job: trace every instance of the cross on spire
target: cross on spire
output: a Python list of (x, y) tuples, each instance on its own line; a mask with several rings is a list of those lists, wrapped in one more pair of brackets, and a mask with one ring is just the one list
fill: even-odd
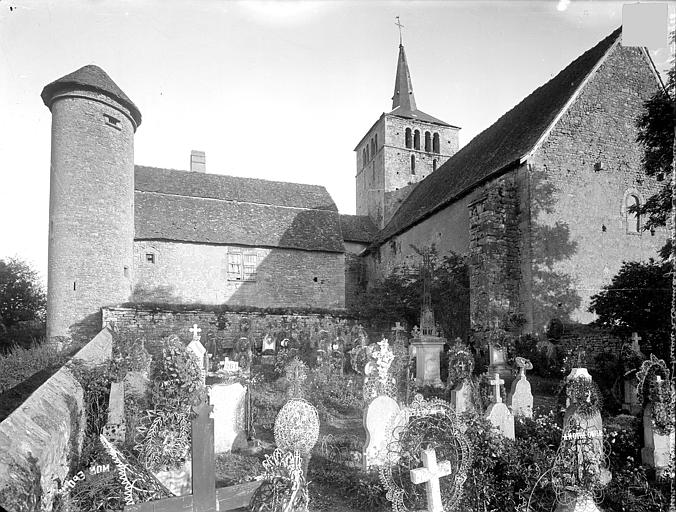
[(401, 17), (397, 16), (395, 17), (397, 21), (395, 24), (396, 25), (397, 25), (399, 29), (400, 41), (400, 45), (402, 45), (402, 33), (401, 29), (404, 28), (405, 28), (400, 22), (400, 18)]
[(437, 463), (435, 450), (432, 448), (424, 450), (421, 454), (424, 467), (411, 470), (410, 475), (413, 484), (420, 484), (425, 483), (426, 487), (427, 501), (427, 508), (428, 512), (443, 512), (444, 508), (441, 496), (439, 481), (441, 477), (451, 475), (452, 470), (450, 461), (445, 461)]

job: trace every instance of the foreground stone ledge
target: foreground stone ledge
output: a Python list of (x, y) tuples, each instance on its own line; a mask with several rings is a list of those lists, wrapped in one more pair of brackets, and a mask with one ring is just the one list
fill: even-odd
[[(66, 480), (72, 459), (79, 454), (82, 447), (85, 418), (83, 390), (69, 369), (65, 365), (35, 391), (0, 424), (0, 506), (12, 511), (33, 510), (51, 511), (54, 497), (59, 484)], [(112, 355), (112, 334), (106, 327), (70, 359), (83, 361), (87, 366), (94, 366), (110, 359)]]

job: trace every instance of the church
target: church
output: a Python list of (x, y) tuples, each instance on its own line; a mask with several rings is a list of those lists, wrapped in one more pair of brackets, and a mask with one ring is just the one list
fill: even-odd
[(48, 338), (89, 338), (101, 328), (100, 307), (125, 303), (204, 304), (243, 307), (345, 311), (358, 292), (402, 263), (414, 263), (417, 248), (434, 246), (440, 255), (452, 250), (469, 258), (472, 325), (478, 329), (493, 327), (506, 315), (521, 317), (524, 331), (540, 331), (553, 318), (584, 322), (594, 319), (587, 310), (590, 297), (608, 283), (624, 260), (645, 260), (655, 255), (668, 236), (667, 230), (643, 231), (642, 220), (627, 209), (650, 198), (660, 184), (643, 175), (635, 121), (645, 101), (663, 85), (646, 49), (622, 46), (620, 28), (579, 57), (459, 150), (459, 127), (418, 110), (403, 44), (399, 46), (392, 110), (380, 116), (353, 149), (356, 155), (356, 215), (341, 214), (325, 187), (206, 173), (206, 154), (193, 150), (188, 171), (134, 165), (134, 135), (143, 120), (139, 109), (102, 69), (90, 64), (49, 84), (42, 90), (42, 99), (53, 115), (50, 184), (48, 288)]

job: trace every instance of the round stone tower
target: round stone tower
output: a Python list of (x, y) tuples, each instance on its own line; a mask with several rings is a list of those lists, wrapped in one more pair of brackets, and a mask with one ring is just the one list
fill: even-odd
[(47, 336), (53, 342), (88, 341), (102, 328), (100, 307), (127, 301), (131, 292), (133, 261), (134, 207), (134, 132), (141, 122), (141, 112), (103, 70), (96, 66), (88, 65), (49, 84), (43, 89), (41, 97), (52, 113), (49, 230)]

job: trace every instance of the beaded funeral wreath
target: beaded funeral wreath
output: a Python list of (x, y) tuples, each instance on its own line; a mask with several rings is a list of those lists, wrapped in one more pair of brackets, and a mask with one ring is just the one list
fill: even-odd
[(427, 497), (425, 491), (425, 486), (413, 484), (411, 480), (411, 471), (423, 466), (422, 454), (425, 450), (434, 449), (439, 463), (451, 469), (449, 473), (440, 479), (440, 492), (444, 511), (449, 512), (455, 509), (461, 499), (463, 486), (468, 474), (472, 459), (472, 448), (462, 426), (450, 404), (440, 399), (425, 400), (420, 394), (416, 394), (410, 406), (403, 408), (390, 425), (403, 425), (392, 430), (387, 444), (386, 464), (380, 468), (380, 479), (386, 491), (386, 497), (392, 504), (392, 512), (406, 512), (412, 510), (426, 509)]

